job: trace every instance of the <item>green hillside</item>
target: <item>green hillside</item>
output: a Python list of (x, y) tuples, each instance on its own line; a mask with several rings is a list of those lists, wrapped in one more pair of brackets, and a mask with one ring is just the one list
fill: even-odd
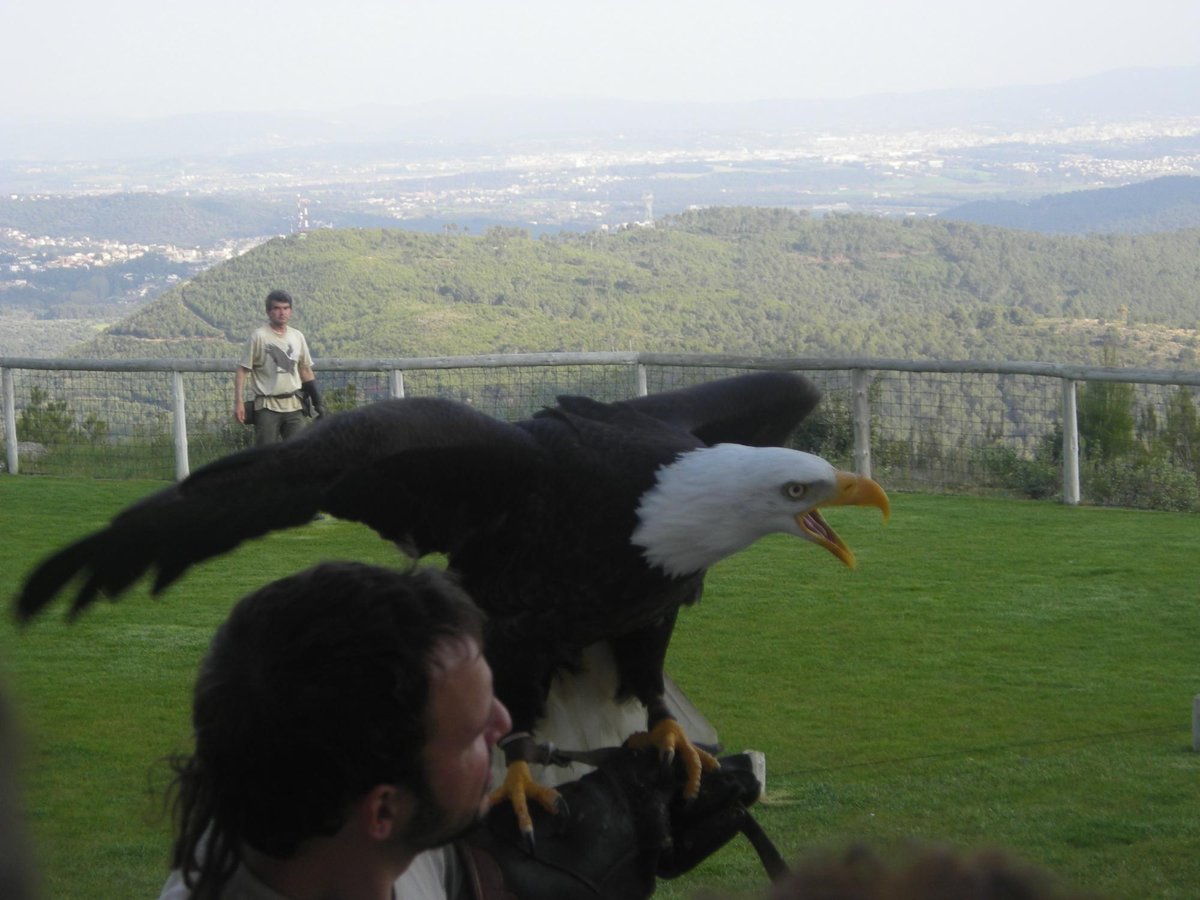
[(262, 299), (271, 287), (287, 287), (297, 299), (296, 325), (306, 332), (317, 357), (391, 357), (479, 353), (624, 349), (733, 353), (1097, 362), (1101, 343), (1115, 344), (1122, 364), (1193, 365), (1199, 348), (1200, 229), (1141, 236), (1053, 237), (933, 219), (889, 220), (858, 215), (814, 218), (784, 210), (721, 208), (684, 213), (648, 228), (531, 238), (519, 229), (493, 228), (481, 235), (416, 233), (400, 230), (324, 230), (273, 240), (174, 289), (83, 347), (82, 354), (110, 357), (234, 356), (251, 328), (262, 320)]
[(169, 243), (189, 246), (215, 243), (225, 239), (254, 237), (288, 230), (294, 215), (294, 203), (256, 199), (206, 196), (192, 197), (145, 192), (84, 196), (0, 196), (0, 224), (32, 234), (74, 237), (83, 236), (137, 243)]
[[(11, 227), (30, 234), (72, 238), (84, 236), (139, 244), (212, 245), (229, 239), (252, 238), (289, 231), (295, 222), (296, 206), (293, 193), (265, 195), (184, 195), (142, 191), (78, 196), (32, 195), (0, 195), (0, 227)], [(347, 224), (378, 227), (390, 221), (385, 214), (373, 215), (349, 209), (334, 201), (321, 204), (322, 215)]]
[(1157, 179), (1111, 188), (1082, 190), (1048, 195), (1024, 202), (1008, 200), (980, 200), (954, 207), (940, 214), (943, 218), (1055, 234), (1123, 233), (1138, 234), (1200, 227), (1200, 176), (1165, 176)]

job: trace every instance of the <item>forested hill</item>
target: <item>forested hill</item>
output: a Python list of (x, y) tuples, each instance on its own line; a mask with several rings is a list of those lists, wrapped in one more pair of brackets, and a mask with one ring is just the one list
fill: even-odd
[(1075, 191), (1044, 196), (1030, 201), (982, 200), (960, 205), (941, 213), (942, 218), (1041, 232), (1047, 234), (1087, 234), (1110, 233), (1141, 234), (1200, 227), (1200, 176), (1166, 176), (1148, 181), (1118, 187)]
[[(293, 199), (211, 195), (182, 196), (144, 191), (83, 196), (0, 196), (0, 227), (11, 227), (33, 235), (80, 236), (134, 243), (209, 246), (227, 239), (254, 238), (290, 230), (295, 219), (296, 209)], [(389, 221), (386, 216), (347, 211), (332, 204), (325, 214), (335, 214), (339, 222), (376, 228)]]
[(294, 323), (306, 333), (317, 357), (423, 356), (498, 352), (626, 349), (771, 355), (866, 355), (885, 357), (1099, 362), (1101, 342), (1115, 343), (1122, 363), (1193, 367), (1200, 347), (1200, 229), (1148, 236), (1053, 237), (932, 219), (890, 220), (861, 216), (814, 218), (782, 210), (723, 208), (690, 212), (643, 228), (532, 239), (520, 230), (494, 228), (481, 235), (434, 235), (396, 230), (325, 230), (273, 240), (176, 288), (83, 347), (82, 354), (110, 357), (235, 356), (251, 328), (263, 321), (262, 299), (271, 287), (286, 287), (297, 300)]

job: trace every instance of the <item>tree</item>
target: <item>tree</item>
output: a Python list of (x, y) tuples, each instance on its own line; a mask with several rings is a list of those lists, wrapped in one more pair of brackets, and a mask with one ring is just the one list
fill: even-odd
[(74, 429), (74, 418), (65, 400), (51, 401), (47, 392), (38, 387), (32, 387), (30, 393), (30, 399), (28, 405), (20, 413), (17, 420), (17, 432), (20, 439), (43, 444), (61, 441), (70, 436)]
[[(1134, 426), (1134, 386), (1130, 383), (1098, 381), (1081, 385), (1078, 407), (1079, 433), (1085, 457), (1098, 462), (1109, 462), (1128, 455), (1136, 445)], [(1103, 362), (1106, 366), (1117, 366), (1116, 348), (1104, 347)]]
[(1200, 476), (1200, 423), (1191, 389), (1186, 386), (1180, 386), (1168, 399), (1162, 439), (1173, 461), (1182, 467), (1196, 472)]

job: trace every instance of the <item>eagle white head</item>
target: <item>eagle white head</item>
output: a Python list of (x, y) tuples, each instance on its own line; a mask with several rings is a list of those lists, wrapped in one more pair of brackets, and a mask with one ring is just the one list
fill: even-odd
[(855, 563), (853, 554), (818, 512), (818, 508), (839, 505), (868, 505), (880, 508), (886, 520), (891, 512), (887, 495), (874, 480), (838, 470), (819, 456), (784, 448), (720, 444), (687, 452), (658, 470), (655, 485), (642, 496), (637, 512), (638, 522), (630, 541), (641, 548), (647, 561), (675, 577), (697, 572), (746, 547), (765, 535), (778, 532), (788, 533), (823, 546), (852, 568)]

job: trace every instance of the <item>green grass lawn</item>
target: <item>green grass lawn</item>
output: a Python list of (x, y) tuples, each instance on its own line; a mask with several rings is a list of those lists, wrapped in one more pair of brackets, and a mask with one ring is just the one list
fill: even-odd
[[(1188, 514), (1066, 507), (1051, 503), (899, 494), (886, 529), (869, 510), (833, 510), (828, 517), (859, 555), (859, 568), (847, 571), (830, 555), (788, 538), (769, 539), (712, 571), (703, 602), (681, 615), (667, 667), (719, 730), (727, 749), (757, 748), (768, 754), (768, 793), (757, 814), (787, 857), (861, 838), (886, 848), (914, 839), (970, 847), (1000, 845), (1111, 897), (1194, 898), (1200, 879), (1200, 755), (1191, 751), (1191, 703), (1200, 688), (1200, 618), (1198, 604), (1200, 517)], [(188, 748), (189, 683), (214, 628), (237, 598), (264, 582), (328, 557), (396, 561), (397, 553), (358, 525), (328, 519), (256, 542), (193, 571), (156, 602), (140, 589), (69, 624), (60, 606), (25, 629), (0, 624), (0, 674), (23, 728), (24, 798), (47, 898), (154, 897), (164, 877), (171, 829), (160, 798), (168, 776), (163, 758)], [(124, 505), (163, 483), (102, 481), (0, 476), (0, 593), (11, 598), (29, 567), (45, 553), (99, 526)], [(756, 859), (743, 842), (735, 842), (691, 875), (660, 888), (660, 897), (687, 897), (705, 886), (747, 891), (764, 883)]]

